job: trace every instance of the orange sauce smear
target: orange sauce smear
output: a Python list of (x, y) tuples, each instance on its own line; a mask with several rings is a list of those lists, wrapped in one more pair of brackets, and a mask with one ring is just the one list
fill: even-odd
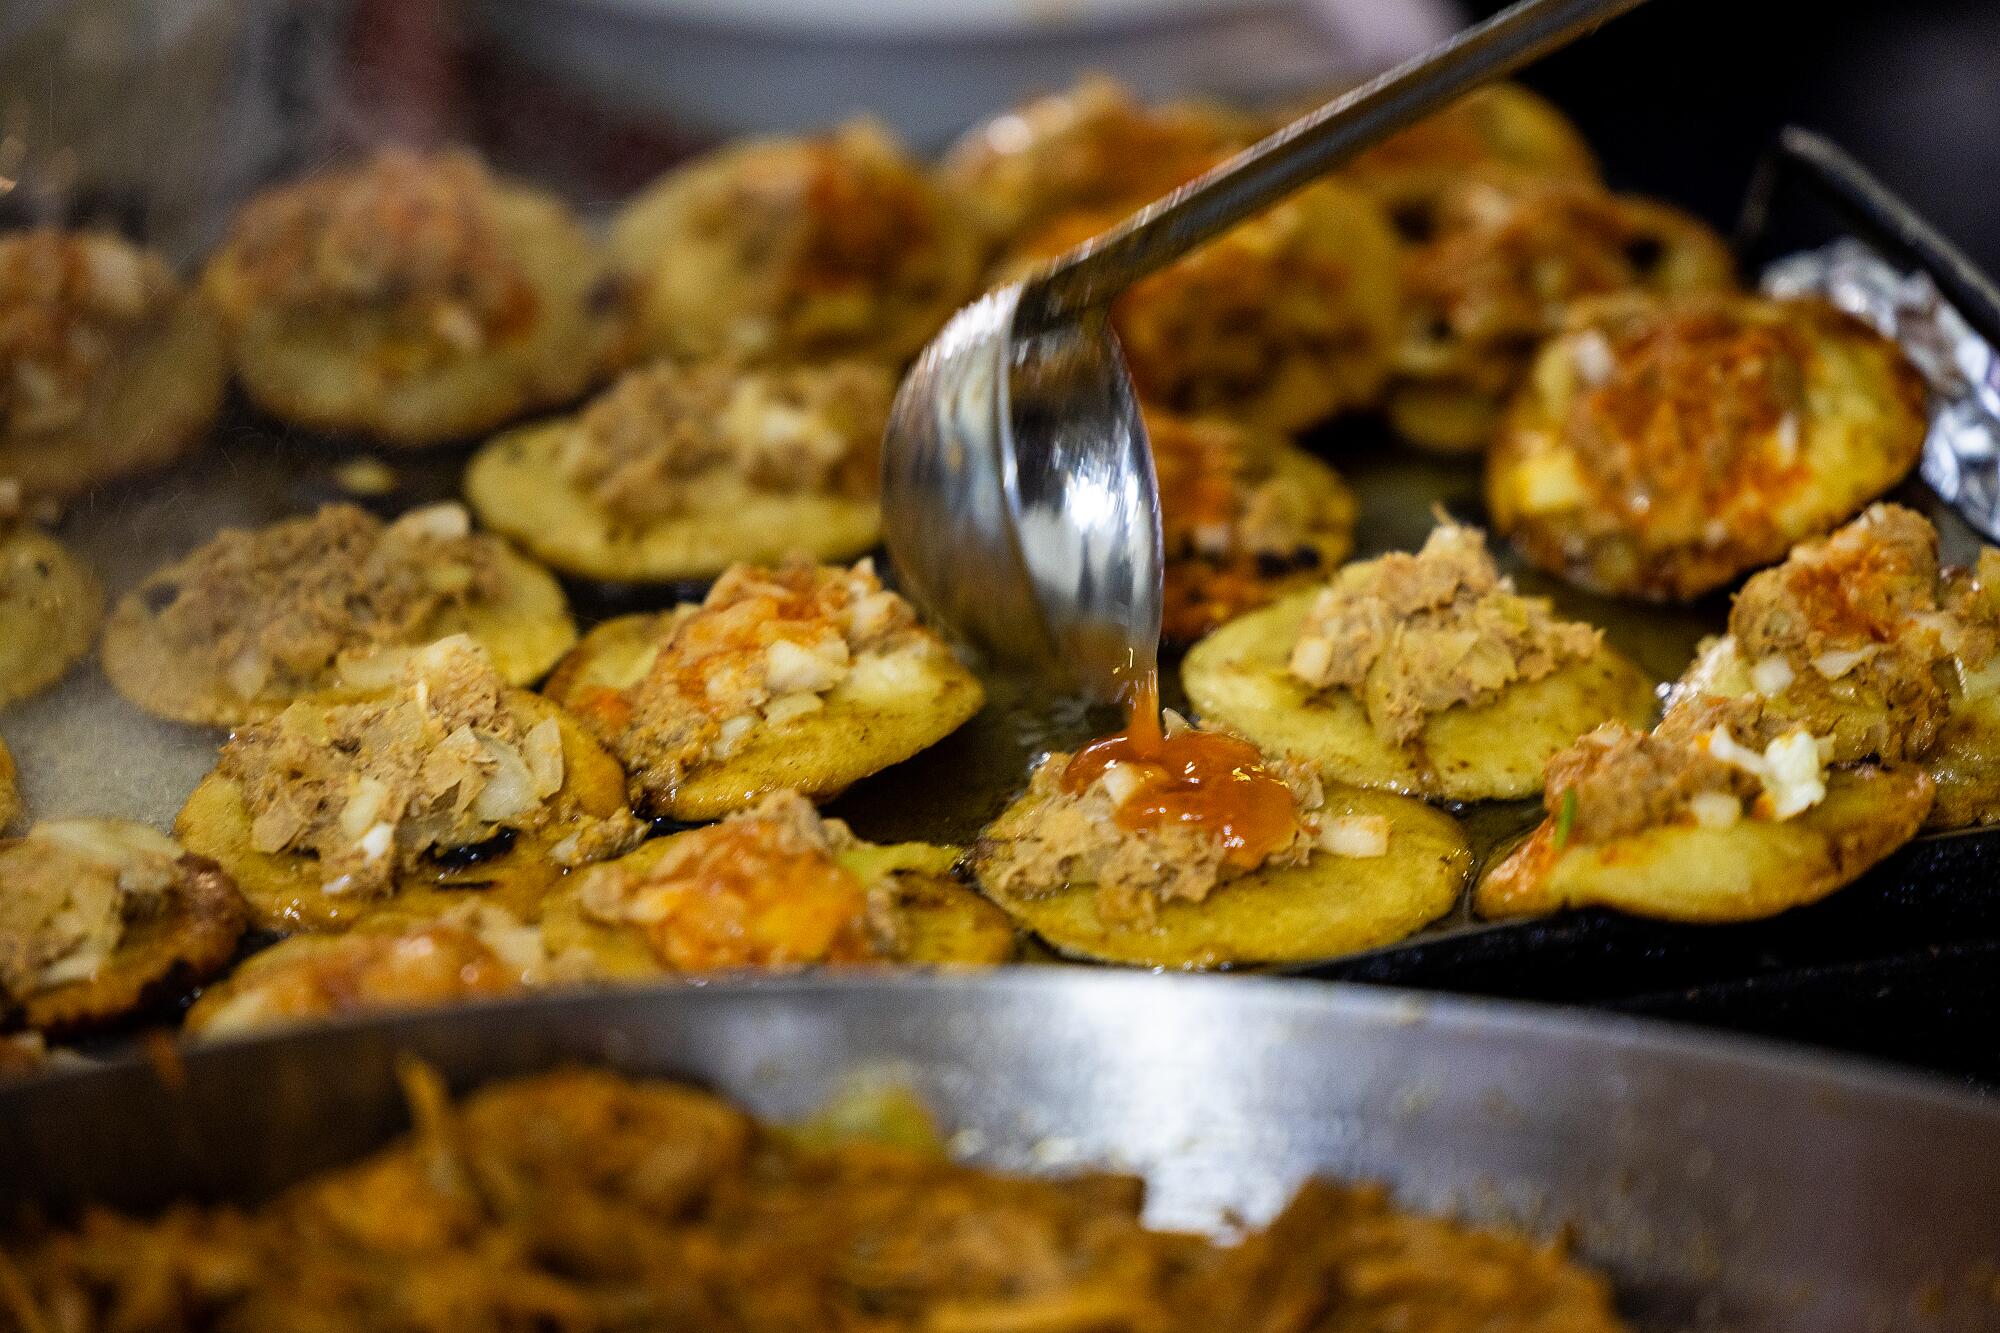
[(753, 821), (713, 825), (681, 835), (684, 850), (647, 888), (667, 891), (657, 918), (645, 926), (651, 945), (665, 963), (684, 971), (867, 962), (877, 955), (865, 933), (866, 890), (857, 876), (821, 855), (781, 848)]
[(1218, 838), (1230, 864), (1253, 869), (1292, 838), (1297, 827), (1296, 806), (1290, 787), (1263, 767), (1261, 752), (1246, 741), (1213, 732), (1187, 731), (1169, 738), (1161, 729), (1157, 672), (1149, 672), (1133, 689), (1128, 728), (1084, 747), (1071, 758), (1061, 775), (1061, 788), (1072, 796), (1086, 791), (1114, 764), (1131, 766), (1142, 779), (1135, 791), (1117, 806), (1115, 818), (1122, 829), (1137, 830), (1173, 825), (1192, 825)]

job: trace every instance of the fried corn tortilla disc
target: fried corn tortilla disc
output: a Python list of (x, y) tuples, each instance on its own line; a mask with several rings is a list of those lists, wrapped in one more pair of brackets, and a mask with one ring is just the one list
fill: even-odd
[(203, 281), (229, 316), (235, 370), (248, 396), (275, 417), (324, 431), (365, 435), (391, 447), (421, 447), (478, 436), (530, 411), (579, 398), (611, 367), (623, 330), (593, 309), (606, 267), (588, 234), (562, 203), (534, 191), (496, 181), (490, 202), (506, 249), (532, 289), (534, 316), (529, 330), (428, 366), (379, 313), (330, 311), (314, 316), (258, 308), (233, 290), (238, 282), (228, 248), (217, 255)]
[(60, 543), (30, 525), (9, 528), (0, 521), (0, 707), (26, 697), (54, 684), (70, 667), (89, 652), (104, 617), (105, 594), (95, 575)]
[(69, 499), (110, 480), (166, 466), (193, 451), (206, 437), (220, 409), (229, 376), (224, 332), (212, 307), (196, 293), (182, 294), (156, 334), (102, 380), (81, 422), (54, 435), (13, 439), (0, 434), (0, 477), (14, 477), (28, 495)]
[(880, 535), (880, 511), (875, 501), (807, 492), (782, 494), (756, 488), (727, 472), (703, 479), (700, 507), (691, 513), (630, 527), (583, 494), (565, 477), (559, 462), (564, 437), (575, 425), (567, 421), (526, 426), (498, 437), (475, 455), (465, 475), (465, 496), (483, 526), (507, 536), (556, 569), (581, 577), (620, 582), (659, 582), (710, 577), (735, 562), (770, 563), (798, 551), (825, 562), (852, 559), (875, 547)]
[(1318, 585), (1352, 553), (1357, 502), (1351, 489), (1332, 467), (1303, 450), (1285, 443), (1273, 454), (1269, 479), (1285, 487), (1296, 510), (1312, 515), (1301, 545), (1315, 557), (1310, 564), (1272, 574), (1217, 566), (1199, 556), (1168, 558), (1163, 636), (1170, 642), (1189, 642), (1248, 609), (1262, 605), (1293, 590)]
[(1547, 759), (1599, 724), (1612, 719), (1649, 727), (1655, 712), (1653, 684), (1642, 671), (1610, 647), (1539, 680), (1511, 685), (1489, 704), (1455, 706), (1429, 717), (1415, 743), (1403, 749), (1378, 738), (1358, 697), (1345, 689), (1314, 691), (1289, 673), (1288, 664), (1299, 627), (1317, 592), (1308, 590), (1238, 619), (1197, 644), (1183, 662), (1182, 679), (1190, 701), (1201, 717), (1224, 725), (1267, 749), (1287, 751), (1311, 762), (1330, 780), (1438, 799), (1463, 800), (1514, 798), (1539, 793)]
[(0, 832), (4, 832), (20, 816), (23, 808), (17, 785), (17, 769), (11, 753), (4, 742), (0, 740)]
[[(252, 819), (238, 782), (213, 771), (199, 784), (175, 819), (175, 837), (190, 851), (212, 858), (232, 876), (251, 906), (253, 922), (261, 928), (284, 931), (341, 931), (384, 911), (394, 911), (399, 919), (432, 917), (473, 898), (505, 908), (526, 923), (538, 920), (543, 901), (564, 878), (565, 870), (550, 858), (548, 838), (521, 832), (507, 849), (463, 865), (438, 864), (406, 876), (388, 898), (324, 894), (317, 858), (290, 852), (266, 853), (254, 849), (251, 834)], [(572, 718), (537, 695), (513, 690), (506, 699), (526, 728), (554, 715), (561, 730), (565, 777), (559, 794), (572, 798), (583, 813), (603, 819), (625, 808), (625, 776), (619, 764)]]
[[(158, 617), (147, 605), (148, 595), (173, 584), (186, 563), (180, 562), (155, 572), (117, 604), (106, 629), (102, 653), (104, 671), (121, 694), (149, 713), (190, 724), (233, 725), (270, 718), (305, 694), (338, 693), (339, 681), (331, 670), (315, 689), (242, 697), (217, 673), (179, 653), (158, 628)], [(542, 677), (576, 642), (577, 632), (560, 585), (548, 571), (504, 547), (497, 552), (504, 590), (497, 599), (446, 611), (429, 624), (413, 645), (460, 633), (470, 634), (486, 650), (499, 674), (512, 685), (526, 685)]]
[[(881, 671), (856, 670), (824, 696), (823, 708), (777, 725), (759, 722), (727, 757), (709, 759), (693, 769), (674, 790), (644, 790), (634, 795), (654, 813), (688, 821), (710, 820), (752, 807), (771, 792), (790, 788), (819, 803), (832, 798), (857, 781), (910, 758), (955, 731), (984, 705), (984, 687), (943, 644), (932, 639), (909, 655), (883, 661)], [(592, 712), (591, 696), (600, 690), (628, 688), (645, 674), (673, 612), (618, 617), (593, 628), (553, 672), (542, 693), (578, 714), (616, 750), (618, 736)]]
[[(1493, 525), (1533, 564), (1594, 591), (1656, 600), (1688, 600), (1785, 557), (1794, 544), (1832, 531), (1904, 478), (1918, 461), (1926, 429), (1924, 383), (1898, 347), (1858, 319), (1818, 301), (1773, 301), (1739, 296), (1728, 301), (1650, 303), (1641, 298), (1605, 298), (1577, 308), (1566, 332), (1542, 346), (1528, 380), (1511, 404), (1488, 459), (1484, 490)], [(1708, 423), (1682, 413), (1640, 435), (1622, 435), (1604, 416), (1603, 394), (1583, 372), (1617, 364), (1615, 344), (1628, 336), (1646, 336), (1672, 347), (1709, 318), (1727, 318), (1752, 334), (1795, 333), (1802, 349), (1801, 382), (1774, 389), (1799, 403), (1773, 426), (1741, 423), (1739, 407)], [(1758, 364), (1746, 351), (1728, 364)], [(1713, 393), (1706, 380), (1695, 380), (1701, 397)], [(1711, 374), (1703, 363), (1685, 373)]]
[(182, 878), (171, 910), (135, 921), (94, 977), (36, 991), (20, 1000), (17, 1011), (21, 1023), (51, 1036), (67, 1036), (105, 1025), (220, 972), (233, 956), (246, 927), (248, 910), (235, 886), (213, 861), (191, 854), (181, 860)]
[(1443, 915), (1453, 906), (1470, 875), (1473, 857), (1462, 831), (1454, 819), (1410, 798), (1359, 789), (1328, 787), (1323, 814), (1330, 817), (1383, 815), (1390, 823), (1388, 850), (1382, 857), (1349, 859), (1318, 851), (1302, 866), (1260, 869), (1217, 888), (1202, 903), (1174, 902), (1159, 907), (1152, 923), (1107, 921), (1099, 916), (1094, 886), (1082, 882), (1041, 897), (1016, 896), (981, 887), (1022, 925), (1065, 955), (1100, 961), (1156, 967), (1203, 968), (1224, 965), (1307, 961), (1344, 955), (1393, 943)]
[(1755, 920), (1825, 898), (1915, 836), (1930, 808), (1934, 789), (1928, 776), (1914, 768), (1890, 769), (1863, 767), (1830, 773), (1823, 802), (1785, 821), (1746, 819), (1724, 830), (1677, 824), (1598, 843), (1556, 849), (1554, 820), (1548, 821), (1481, 879), (1473, 898), (1476, 911), (1489, 918), (1544, 914), (1564, 907), (1603, 906), (1642, 916), (1696, 924)]
[[(837, 855), (837, 862), (868, 884), (889, 879), (900, 947), (893, 962), (922, 966), (992, 966), (1010, 961), (1018, 951), (1015, 926), (1006, 912), (950, 877), (960, 852), (954, 848), (912, 843), (857, 846)], [(599, 921), (583, 913), (574, 891), (566, 891), (551, 901), (542, 923), (544, 943), (553, 956), (576, 951), (590, 957), (593, 969), (609, 980), (641, 980), (674, 974), (638, 929)], [(648, 842), (613, 863), (642, 873), (669, 852), (673, 836)]]

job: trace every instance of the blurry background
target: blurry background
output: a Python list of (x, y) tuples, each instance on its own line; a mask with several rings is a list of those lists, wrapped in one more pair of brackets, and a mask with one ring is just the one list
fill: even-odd
[[(108, 217), (184, 255), (200, 249), (247, 186), (358, 142), (471, 138), (503, 165), (563, 188), (586, 203), (616, 196), (699, 144), (730, 133), (793, 127), (867, 110), (887, 118), (920, 148), (935, 148), (970, 119), (1085, 68), (1107, 68), (1153, 96), (1192, 90), (1267, 101), (1365, 76), (1498, 5), (1487, 0), (521, 0), (3, 0), (0, 16), (0, 221), (67, 215)], [(1721, 223), (1732, 217), (1757, 152), (1787, 119), (1826, 129), (1857, 152), (1991, 268), (2000, 268), (2000, 212), (1988, 204), (2000, 172), (2000, 5), (1993, 0), (1660, 0), (1531, 72), (1528, 80), (1561, 101), (1600, 147), (1612, 182), (1676, 198)]]

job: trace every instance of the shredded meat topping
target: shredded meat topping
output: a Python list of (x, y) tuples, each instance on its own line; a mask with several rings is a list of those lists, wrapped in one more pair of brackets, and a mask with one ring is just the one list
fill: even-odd
[(1698, 670), (1676, 691), (1676, 704), (1712, 693), (1754, 695), (1762, 701), (1757, 737), (1765, 742), (1794, 724), (1831, 739), (1837, 764), (1873, 757), (1889, 763), (1920, 757), (1930, 749), (1949, 714), (1959, 685), (1954, 653), (1965, 653), (1973, 666), (1990, 656), (1992, 633), (1965, 592), (1953, 600), (1975, 614), (1963, 619), (1945, 609), (1946, 586), (1968, 587), (1966, 575), (1945, 576), (1938, 566), (1936, 533), (1922, 516), (1898, 506), (1878, 504), (1825, 540), (1800, 544), (1783, 564), (1755, 575), (1740, 590), (1731, 611), (1729, 639), (1711, 649)]
[(334, 503), (311, 516), (292, 518), (259, 530), (226, 530), (186, 559), (148, 578), (138, 594), (156, 612), (158, 632), (180, 653), (208, 663), (240, 697), (253, 698), (273, 689), (286, 694), (322, 681), (342, 655), (385, 646), (421, 643), (442, 612), (497, 595), (501, 587), (500, 544), (493, 538), (469, 535), (469, 516), (453, 503), (412, 511), (387, 524), (356, 506)]
[(167, 912), (184, 873), (180, 846), (149, 828), (121, 821), (79, 819), (41, 822), (22, 838), (0, 841), (0, 997), (20, 997), (64, 983), (93, 980), (134, 923)]
[[(1027, 799), (1009, 808), (985, 831), (974, 853), (981, 880), (1000, 893), (1023, 897), (1043, 897), (1080, 883), (1094, 886), (1099, 915), (1113, 921), (1150, 921), (1160, 905), (1173, 902), (1200, 902), (1235, 879), (1265, 867), (1303, 864), (1321, 843), (1323, 793), (1314, 768), (1285, 756), (1265, 760), (1262, 770), (1291, 789), (1294, 823), (1289, 834), (1255, 850), (1254, 860), (1231, 855), (1219, 825), (1177, 820), (1135, 822), (1120, 819), (1121, 809), (1144, 783), (1128, 764), (1114, 764), (1081, 792), (1064, 781), (1073, 756), (1055, 752), (1038, 763), (1032, 772)], [(1340, 834), (1356, 832), (1343, 823)]]
[(1500, 576), (1480, 531), (1448, 522), (1435, 529), (1418, 554), (1395, 553), (1344, 568), (1307, 613), (1289, 663), (1291, 674), (1315, 689), (1346, 688), (1361, 699), (1375, 733), (1390, 744), (1406, 744), (1417, 737), (1428, 715), (1459, 705), (1489, 702), (1510, 685), (1544, 678), (1571, 661), (1586, 659), (1598, 650), (1602, 635), (1593, 627), (1556, 618), (1547, 600), (1517, 595), (1510, 580)]
[(950, 224), (942, 198), (922, 173), (878, 127), (859, 121), (820, 137), (751, 145), (734, 156), (735, 169), (695, 203), (691, 222), (699, 234), (727, 242), (744, 273), (766, 289), (755, 305), (755, 326), (740, 330), (741, 351), (762, 353), (777, 339), (792, 348), (833, 345), (870, 334), (914, 308), (927, 307), (957, 281), (946, 233)]
[(857, 842), (843, 822), (820, 818), (806, 798), (786, 790), (767, 797), (753, 810), (670, 838), (665, 855), (640, 869), (618, 861), (588, 871), (579, 895), (586, 914), (601, 922), (638, 926), (662, 962), (682, 971), (781, 967), (869, 961), (883, 956), (894, 941), (878, 939), (872, 929), (870, 887), (835, 858)]
[(111, 235), (39, 228), (0, 236), (0, 436), (27, 436), (56, 432), (75, 425), (85, 415), (98, 377), (164, 314), (178, 289), (162, 259)]
[(609, 512), (637, 523), (665, 519), (701, 506), (704, 478), (731, 471), (758, 489), (781, 493), (818, 492), (865, 499), (875, 493), (877, 452), (896, 385), (887, 369), (860, 361), (750, 371), (721, 363), (662, 363), (629, 374), (585, 411), (570, 436), (561, 462), (570, 480)]
[(1148, 108), (1113, 79), (1088, 75), (1067, 93), (1038, 99), (990, 121), (954, 153), (946, 168), (952, 179), (989, 215), (996, 230), (1011, 235), (1067, 211), (1129, 207), (1152, 200), (1209, 169), (1246, 139), (1245, 129), (1219, 108), (1190, 103)]
[(1754, 775), (1712, 756), (1703, 732), (1672, 727), (1645, 733), (1613, 721), (1597, 728), (1551, 759), (1546, 772), (1545, 803), (1564, 844), (1600, 843), (1651, 828), (1665, 827), (1686, 819), (1697, 799), (1715, 797), (1729, 804), (1732, 820), (1760, 789)]
[(689, 770), (712, 758), (727, 757), (758, 724), (778, 724), (820, 710), (826, 694), (842, 684), (861, 663), (890, 657), (930, 640), (907, 601), (883, 587), (866, 559), (850, 569), (795, 562), (773, 569), (734, 565), (717, 580), (702, 603), (670, 613), (660, 646), (636, 683), (623, 689), (600, 688), (579, 699), (579, 708), (605, 731), (639, 787), (650, 792), (672, 792)]
[(219, 772), (241, 784), (256, 851), (313, 856), (322, 866), (324, 892), (381, 896), (393, 892), (398, 878), (441, 849), (473, 846), (510, 833), (544, 832), (554, 844), (548, 854), (561, 865), (578, 865), (615, 854), (636, 842), (643, 828), (627, 811), (603, 820), (585, 815), (564, 798), (565, 760), (560, 724), (552, 715), (535, 720), (508, 702), (508, 688), (479, 646), (467, 636), (453, 636), (410, 654), (395, 694), (376, 701), (334, 706), (307, 701), (294, 704), (275, 719), (238, 730), (220, 752)]
[(307, 313), (330, 309), (357, 309), (391, 314), (434, 341), (469, 352), (525, 326), (534, 316), (535, 292), (507, 247), (493, 204), (495, 184), (479, 160), (464, 153), (425, 154), (390, 148), (355, 166), (324, 172), (259, 197), (243, 210), (228, 241), (226, 302)]

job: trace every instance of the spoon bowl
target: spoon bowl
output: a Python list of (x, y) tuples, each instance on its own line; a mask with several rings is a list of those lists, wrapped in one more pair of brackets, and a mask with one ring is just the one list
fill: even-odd
[(1155, 667), (1162, 610), (1162, 549), (1156, 480), (1138, 401), (1116, 341), (1101, 313), (1037, 324), (1021, 319), (1021, 285), (997, 289), (958, 313), (909, 371), (897, 395), (884, 445), (882, 485), (887, 543), (908, 592), (928, 611), (996, 660), (1035, 672), (1059, 687), (1101, 699), (1114, 698), (1124, 682)]

